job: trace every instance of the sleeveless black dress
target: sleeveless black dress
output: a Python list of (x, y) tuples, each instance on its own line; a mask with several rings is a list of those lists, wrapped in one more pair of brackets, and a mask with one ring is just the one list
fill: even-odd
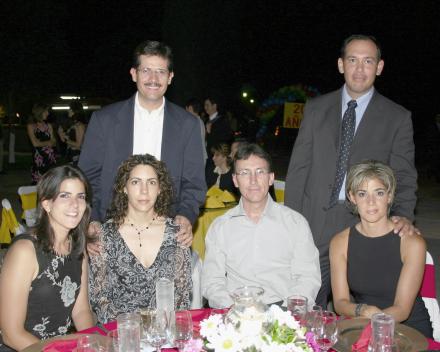
[[(348, 241), (347, 262), (347, 273), (348, 285), (356, 303), (363, 303), (376, 306), (381, 309), (389, 307), (393, 305), (398, 282), (403, 264), (401, 260), (400, 247), (400, 237), (392, 232), (382, 236), (374, 238), (363, 236), (355, 227), (351, 227)], [(427, 337), (432, 338), (433, 333), (428, 312), (421, 297), (417, 296), (412, 310), (408, 319), (401, 323), (416, 329)]]
[[(39, 268), (38, 274), (31, 284), (28, 300), (27, 314), (24, 326), (26, 330), (40, 339), (45, 339), (60, 335), (64, 335), (71, 331), (72, 323), (71, 315), (75, 302), (80, 290), (82, 267), (82, 259), (71, 256), (61, 256), (51, 253), (44, 252), (38, 246), (34, 238), (29, 235), (23, 234), (14, 238), (14, 243), (19, 240), (29, 240), (33, 242), (36, 252)], [(15, 351), (4, 344), (0, 333), (0, 352)]]

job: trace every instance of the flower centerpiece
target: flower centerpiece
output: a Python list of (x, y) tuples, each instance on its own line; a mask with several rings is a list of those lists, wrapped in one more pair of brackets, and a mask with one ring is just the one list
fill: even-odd
[(317, 352), (319, 349), (314, 342), (312, 333), (306, 333), (306, 329), (301, 327), (288, 311), (283, 311), (278, 305), (272, 305), (266, 313), (268, 318), (257, 332), (255, 324), (239, 325), (234, 324), (223, 319), (223, 315), (215, 314), (202, 321), (200, 325), (200, 334), (203, 339), (203, 344), (199, 341), (194, 340), (184, 348), (184, 352), (199, 352), (204, 350), (213, 350), (217, 352), (261, 352), (285, 352), (302, 351)]

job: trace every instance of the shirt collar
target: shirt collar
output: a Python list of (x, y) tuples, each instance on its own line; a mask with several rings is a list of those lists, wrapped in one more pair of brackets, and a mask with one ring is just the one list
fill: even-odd
[(219, 112), (215, 112), (215, 113), (209, 116), (209, 121), (211, 121), (217, 117), (218, 113)]
[[(365, 104), (367, 104), (371, 99), (373, 95), (374, 91), (374, 86), (370, 88), (368, 92), (356, 99), (357, 105), (358, 106)], [(347, 91), (346, 84), (344, 84), (342, 92), (342, 108), (343, 113), (346, 110), (348, 102), (349, 102), (354, 99), (349, 95)]]
[[(267, 201), (264, 209), (261, 216), (260, 220), (264, 217), (275, 215), (274, 214), (274, 202), (269, 193), (267, 195)], [(248, 217), (243, 207), (243, 202), (241, 197), (239, 203), (230, 213), (230, 218), (242, 216)]]
[(163, 113), (164, 109), (165, 102), (165, 98), (163, 96), (162, 100), (162, 104), (158, 108), (151, 111), (148, 110), (140, 105), (138, 96), (139, 92), (137, 92), (135, 98), (135, 108), (143, 114), (147, 114), (147, 116), (158, 116)]

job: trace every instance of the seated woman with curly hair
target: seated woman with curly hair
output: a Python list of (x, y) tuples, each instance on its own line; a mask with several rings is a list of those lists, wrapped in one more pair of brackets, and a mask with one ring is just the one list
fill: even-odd
[(190, 254), (189, 249), (181, 246), (175, 238), (179, 228), (170, 217), (170, 210), (173, 198), (172, 185), (164, 164), (149, 154), (132, 156), (119, 166), (115, 182), (112, 202), (107, 216), (108, 220), (102, 225), (100, 241), (103, 247), (101, 253), (90, 257), (90, 295), (92, 306), (100, 322), (106, 322), (115, 318), (121, 313), (132, 312), (144, 307), (155, 308), (156, 304), (155, 284), (157, 280), (164, 277), (173, 281), (175, 288), (175, 309), (189, 309), (192, 286)]

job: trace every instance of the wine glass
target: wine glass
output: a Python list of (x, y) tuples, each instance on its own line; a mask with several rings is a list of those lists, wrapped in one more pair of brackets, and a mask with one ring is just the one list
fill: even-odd
[(322, 312), (322, 307), (318, 305), (313, 305), (311, 306), (310, 306), (305, 316), (305, 326), (307, 330), (313, 333), (314, 333), (315, 321), (318, 317), (319, 318)]
[(80, 337), (79, 337), (77, 341), (77, 346), (75, 350), (77, 352), (98, 352), (99, 350), (99, 342), (96, 336), (90, 335), (84, 335)]
[(313, 328), (315, 337), (315, 341), (319, 347), (321, 351), (327, 351), (336, 343), (338, 331), (337, 330), (337, 319), (335, 313), (328, 311), (323, 311), (320, 313), (318, 313), (317, 319), (315, 319), (314, 327)]
[(307, 302), (308, 302), (307, 297), (300, 295), (293, 295), (287, 298), (287, 307), (288, 311), (290, 311), (293, 317), (302, 325), (304, 324), (306, 314), (308, 305)]
[(161, 347), (166, 343), (167, 339), (167, 330), (168, 324), (167, 313), (165, 310), (157, 309), (151, 312), (150, 321), (147, 323), (146, 330), (147, 339), (150, 345), (156, 348), (156, 351), (159, 352)]
[(169, 328), (175, 348), (176, 346), (180, 352), (184, 348), (186, 343), (192, 338), (193, 334), (193, 327), (191, 314), (187, 311), (183, 310), (184, 311), (176, 311), (174, 314), (174, 318), (171, 319)]

